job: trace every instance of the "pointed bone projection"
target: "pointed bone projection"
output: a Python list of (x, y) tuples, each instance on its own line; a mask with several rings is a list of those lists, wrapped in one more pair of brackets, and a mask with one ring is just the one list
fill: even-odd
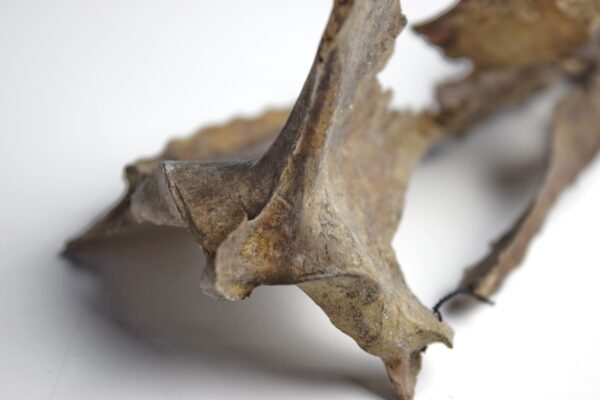
[(140, 161), (126, 170), (130, 188), (122, 201), (86, 233), (69, 244), (70, 253), (94, 238), (121, 232), (143, 222), (186, 228), (204, 250), (208, 264), (202, 279), (202, 289), (211, 295), (230, 300), (242, 300), (258, 285), (296, 284), (325, 311), (335, 326), (350, 336), (366, 351), (382, 359), (401, 398), (412, 399), (422, 350), (435, 341), (451, 344), (452, 331), (422, 305), (407, 287), (390, 244), (402, 214), (404, 193), (412, 170), (432, 141), (438, 137), (438, 130), (428, 116), (391, 111), (388, 107), (390, 94), (382, 90), (376, 78), (392, 52), (395, 38), (406, 24), (397, 0), (336, 1), (312, 68), (300, 95), (291, 112), (270, 112), (255, 120), (241, 120), (197, 134), (189, 140), (171, 143), (164, 154), (155, 159)]

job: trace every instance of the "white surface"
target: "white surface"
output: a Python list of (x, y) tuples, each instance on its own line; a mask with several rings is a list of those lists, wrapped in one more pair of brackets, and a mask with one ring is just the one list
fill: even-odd
[[(154, 254), (139, 241), (130, 245), (145, 255), (133, 263), (118, 245), (102, 278), (70, 267), (56, 256), (65, 241), (122, 192), (121, 167), (136, 157), (157, 152), (168, 138), (237, 114), (252, 115), (269, 106), (288, 105), (300, 90), (329, 11), (329, 1), (191, 1), (7, 0), (0, 2), (0, 155), (4, 170), (0, 176), (0, 277), (0, 399), (363, 399), (394, 398), (381, 364), (332, 327), (322, 312), (295, 288), (262, 288), (242, 303), (217, 303), (197, 291), (197, 249), (188, 244), (174, 255)], [(564, 196), (533, 245), (523, 266), (496, 297), (496, 307), (481, 307), (464, 317), (446, 317), (456, 331), (455, 349), (433, 346), (427, 351), (417, 391), (417, 399), (600, 399), (600, 324), (598, 320), (600, 166), (598, 160)], [(521, 164), (536, 156), (530, 149), (540, 141), (556, 93), (544, 93), (538, 102), (508, 117), (500, 116), (467, 140), (441, 149), (419, 168), (409, 192), (405, 220), (395, 242), (410, 285), (426, 304), (432, 304), (457, 281), (463, 267), (480, 258), (491, 238), (504, 230), (525, 204), (530, 190), (498, 191), (493, 175), (509, 160)], [(401, 35), (393, 61), (381, 76), (384, 83), (396, 90), (394, 104), (419, 108), (431, 103), (432, 82), (462, 69), (448, 64), (407, 30)], [(429, 2), (406, 0), (403, 8), (411, 21), (433, 15), (451, 1), (437, 1), (433, 11)]]

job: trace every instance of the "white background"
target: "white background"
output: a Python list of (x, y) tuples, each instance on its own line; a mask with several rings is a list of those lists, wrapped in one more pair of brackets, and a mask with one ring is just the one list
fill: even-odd
[[(295, 287), (259, 288), (250, 299), (240, 303), (218, 303), (198, 291), (198, 251), (183, 234), (180, 249), (172, 253), (156, 252), (163, 239), (153, 235), (124, 245), (114, 244), (109, 256), (98, 255), (101, 274), (75, 268), (58, 256), (64, 242), (119, 196), (122, 190), (121, 166), (139, 156), (155, 154), (170, 136), (189, 133), (200, 125), (224, 121), (234, 115), (254, 115), (270, 106), (289, 106), (303, 84), (330, 8), (330, 1), (255, 0), (200, 1), (6, 0), (0, 1), (0, 285), (0, 399), (393, 399), (381, 361), (361, 351), (352, 341), (332, 327), (323, 313)], [(446, 315), (456, 334), (453, 351), (436, 344), (427, 350), (416, 399), (600, 399), (600, 325), (598, 321), (600, 164), (597, 159), (561, 200), (532, 246), (525, 263), (496, 297), (496, 307), (478, 306), (465, 315)], [(416, 173), (409, 191), (405, 219), (394, 243), (410, 285), (425, 304), (431, 305), (458, 281), (462, 269), (482, 256), (492, 238), (507, 228), (531, 195), (531, 181), (525, 173), (520, 181), (509, 185), (499, 177), (511, 166), (535, 166), (558, 89), (541, 94), (533, 103), (491, 120), (465, 140), (447, 145), (428, 157)], [(420, 108), (432, 104), (432, 83), (467, 69), (463, 63), (450, 64), (407, 29), (400, 37), (393, 60), (382, 74), (382, 82), (395, 90), (394, 106)], [(406, 0), (403, 8), (411, 22), (432, 16), (451, 2)]]

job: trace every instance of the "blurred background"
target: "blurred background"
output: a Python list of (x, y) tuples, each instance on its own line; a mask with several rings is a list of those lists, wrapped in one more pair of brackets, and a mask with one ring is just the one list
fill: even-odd
[[(156, 154), (170, 137), (185, 135), (206, 124), (223, 122), (234, 116), (253, 116), (268, 108), (290, 106), (302, 86), (331, 7), (331, 1), (256, 0), (196, 1), (4, 0), (0, 2), (0, 176), (0, 399), (394, 399), (394, 393), (380, 361), (359, 349), (354, 342), (332, 326), (323, 312), (295, 287), (259, 287), (250, 299), (237, 303), (220, 303), (200, 293), (201, 252), (184, 233), (164, 229), (107, 244), (89, 254), (95, 261), (93, 270), (79, 269), (58, 256), (65, 242), (123, 193), (122, 166), (136, 158)], [(496, 307), (478, 305), (465, 314), (446, 314), (456, 333), (454, 350), (436, 344), (428, 349), (417, 389), (417, 399), (600, 399), (600, 326), (597, 309), (600, 272), (600, 161), (596, 160), (563, 197), (533, 244), (524, 263), (496, 297)], [(552, 88), (521, 107), (495, 116), (465, 139), (443, 145), (427, 156), (412, 178), (404, 220), (393, 243), (409, 284), (425, 305), (432, 305), (456, 284), (464, 268), (483, 257), (492, 239), (508, 228), (530, 200), (538, 178), (550, 114), (562, 88)], [(417, 110), (434, 105), (433, 84), (468, 71), (467, 63), (447, 61), (407, 28), (399, 37), (393, 59), (380, 76), (384, 85), (394, 90), (393, 106)], [(403, 9), (411, 23), (435, 16), (454, 2), (403, 0)]]

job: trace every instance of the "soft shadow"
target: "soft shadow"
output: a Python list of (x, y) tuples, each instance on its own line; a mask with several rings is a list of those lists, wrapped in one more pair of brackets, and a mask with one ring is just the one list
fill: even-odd
[(145, 226), (133, 233), (103, 240), (83, 247), (68, 257), (79, 266), (97, 273), (102, 288), (98, 302), (92, 306), (101, 316), (118, 322), (124, 333), (134, 336), (147, 344), (149, 351), (182, 353), (209, 368), (213, 365), (246, 366), (253, 371), (261, 370), (278, 380), (284, 379), (316, 386), (357, 386), (383, 399), (394, 399), (395, 395), (382, 364), (379, 369), (366, 368), (360, 350), (345, 352), (343, 347), (330, 347), (331, 340), (321, 340), (323, 329), (329, 336), (329, 320), (323, 328), (321, 319), (307, 312), (308, 307), (315, 308), (296, 287), (280, 287), (258, 288), (249, 299), (234, 303), (217, 300), (203, 294), (198, 285), (204, 264), (202, 251), (185, 231), (166, 227)]

